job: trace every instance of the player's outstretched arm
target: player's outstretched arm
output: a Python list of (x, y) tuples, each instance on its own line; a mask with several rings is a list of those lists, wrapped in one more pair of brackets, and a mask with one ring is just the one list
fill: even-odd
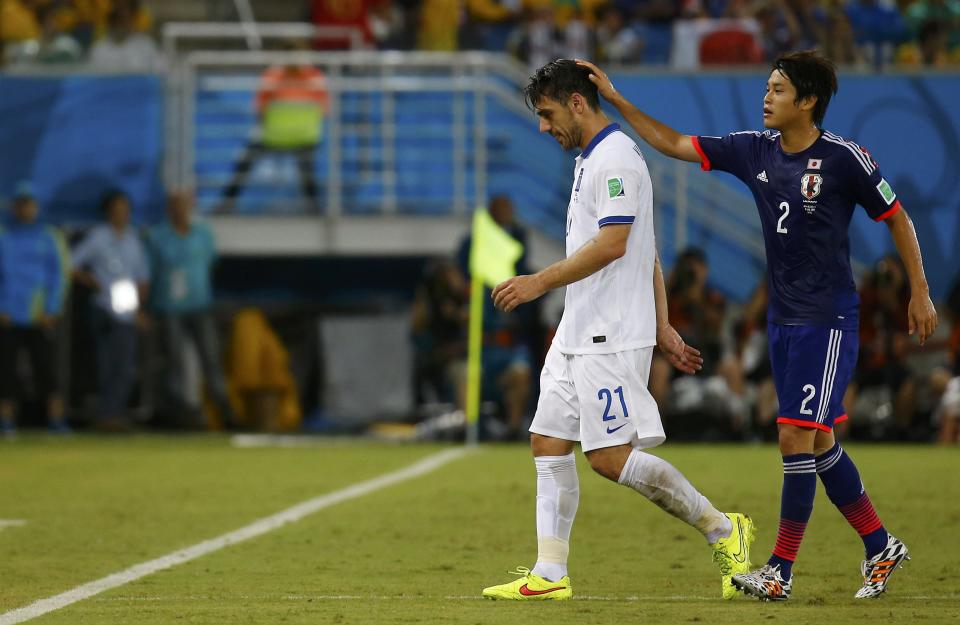
[(625, 254), (627, 241), (630, 230), (630, 224), (612, 224), (601, 227), (599, 233), (568, 258), (554, 263), (536, 274), (516, 276), (496, 286), (491, 294), (496, 307), (509, 312), (521, 304), (537, 298), (549, 290), (576, 282), (596, 272)]
[(685, 343), (680, 335), (669, 323), (668, 306), (664, 279), (658, 251), (656, 252), (653, 281), (656, 314), (657, 340), (657, 346), (672, 365), (677, 369), (688, 374), (694, 374), (702, 368), (703, 360), (699, 351)]
[(911, 289), (911, 297), (908, 308), (909, 332), (912, 336), (917, 331), (920, 344), (924, 344), (926, 339), (932, 335), (938, 324), (937, 313), (929, 295), (929, 288), (924, 272), (921, 253), (914, 226), (906, 210), (902, 208), (886, 219), (885, 223), (889, 228), (900, 257), (906, 269)]
[(600, 95), (614, 106), (643, 140), (660, 152), (668, 156), (686, 161), (700, 163), (701, 159), (689, 135), (684, 135), (647, 115), (632, 104), (616, 90), (609, 78), (602, 70), (589, 61), (577, 60), (578, 64), (589, 69), (593, 73), (588, 77), (598, 88)]

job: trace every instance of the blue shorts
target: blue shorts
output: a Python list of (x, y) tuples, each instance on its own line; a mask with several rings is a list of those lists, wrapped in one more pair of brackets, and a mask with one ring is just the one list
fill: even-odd
[(818, 429), (829, 432), (834, 426), (847, 418), (843, 405), (844, 394), (855, 370), (859, 347), (859, 337), (857, 331), (843, 330), (813, 326), (790, 326), (768, 323), (769, 352), (779, 405), (777, 422)]

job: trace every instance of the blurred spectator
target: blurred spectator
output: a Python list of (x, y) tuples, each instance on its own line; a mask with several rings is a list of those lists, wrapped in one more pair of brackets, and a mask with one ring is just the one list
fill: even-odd
[(838, 0), (830, 0), (825, 16), (825, 35), (822, 45), (823, 53), (837, 64), (858, 65), (864, 63), (864, 58), (854, 38), (854, 31), (848, 16)]
[(939, 387), (941, 394), (939, 403), (933, 415), (934, 425), (939, 427), (938, 442), (945, 445), (952, 445), (960, 443), (960, 276), (959, 274), (952, 287), (945, 306), (948, 318), (952, 321), (952, 329), (949, 341), (949, 350), (952, 367), (950, 371), (938, 371), (933, 375), (934, 385)]
[(480, 49), (500, 51), (505, 49), (511, 33), (521, 17), (523, 5), (522, 0), (466, 0), (467, 18), (462, 24), (460, 36), (461, 48), (466, 49)]
[(90, 48), (94, 42), (108, 36), (110, 16), (114, 9), (120, 8), (133, 14), (132, 29), (135, 33), (149, 34), (153, 26), (153, 19), (149, 10), (141, 0), (61, 0), (53, 5), (53, 12), (61, 30), (70, 34), (85, 48)]
[(64, 415), (64, 407), (58, 380), (56, 329), (62, 310), (65, 283), (66, 248), (61, 234), (57, 230), (37, 223), (38, 205), (28, 185), (23, 182), (12, 202), (12, 219), (8, 228), (0, 232), (0, 434), (9, 435), (15, 431), (14, 418), (19, 376), (18, 368), (20, 352), (25, 350), (29, 357), (35, 394), (45, 401), (50, 428), (55, 431), (67, 431)]
[(755, 8), (755, 16), (760, 24), (763, 49), (767, 60), (772, 60), (782, 53), (800, 49), (810, 49), (820, 47), (825, 37), (826, 25), (826, 14), (819, 6), (806, 0), (766, 0)]
[(271, 431), (290, 431), (298, 429), (303, 418), (296, 381), (291, 370), (290, 354), (262, 312), (256, 309), (247, 308), (239, 311), (235, 316), (229, 351), (228, 384), (233, 403), (239, 407), (237, 421), (240, 426)]
[(598, 45), (598, 57), (604, 62), (612, 64), (632, 64), (641, 62), (643, 51), (643, 43), (636, 30), (626, 23), (624, 16), (621, 10), (613, 4), (602, 10), (597, 27), (596, 38)]
[(907, 433), (913, 418), (913, 407), (916, 390), (916, 380), (907, 363), (907, 356), (910, 343), (908, 332), (908, 306), (910, 298), (909, 284), (901, 261), (896, 255), (888, 255), (877, 262), (871, 273), (865, 277), (860, 292), (860, 352), (856, 371), (845, 401), (847, 408), (854, 411), (853, 426), (869, 425), (875, 435), (880, 436), (899, 429), (901, 433)]
[(960, 46), (960, 3), (956, 0), (915, 0), (905, 9), (905, 18), (911, 37), (919, 42), (925, 64), (934, 64), (935, 58)]
[[(502, 437), (508, 439), (516, 439), (526, 436), (524, 424), (531, 387), (531, 353), (534, 346), (534, 335), (539, 319), (539, 307), (529, 304), (509, 313), (496, 309), (490, 296), (490, 290), (485, 288), (484, 293), (482, 369), (482, 398), (499, 401), (507, 428)], [(489, 209), (490, 215), (497, 224), (524, 246), (524, 252), (515, 265), (515, 272), (519, 274), (529, 274), (527, 236), (525, 229), (516, 221), (514, 206), (509, 197), (501, 195), (492, 198)], [(469, 278), (469, 259), (472, 237), (469, 233), (462, 241), (458, 251), (458, 263), (463, 274)]]
[(408, 10), (403, 7), (400, 2), (381, 2), (372, 8), (369, 17), (369, 22), (372, 35), (378, 49), (408, 49), (413, 47), (413, 41), (407, 29), (409, 23)]
[(854, 38), (867, 62), (876, 67), (881, 67), (891, 63), (895, 47), (899, 44), (906, 34), (904, 21), (895, 6), (885, 5), (876, 0), (849, 0), (845, 9), (853, 31)]
[(41, 29), (35, 13), (35, 8), (41, 4), (41, 0), (0, 0), (0, 67), (4, 61), (15, 62), (31, 61), (35, 56), (38, 49)]
[(111, 70), (148, 72), (159, 69), (159, 55), (155, 44), (149, 36), (134, 30), (136, 15), (130, 7), (125, 5), (118, 5), (111, 12), (108, 19), (108, 31), (105, 37), (99, 40), (93, 45), (90, 55), (90, 63), (99, 68)]
[(18, 43), (29, 41), (35, 41), (39, 39), (41, 30), (39, 21), (37, 20), (35, 10), (42, 4), (42, 0), (0, 0), (0, 40), (3, 44)]
[(906, 8), (905, 17), (912, 41), (900, 50), (899, 61), (910, 64), (921, 64), (929, 66), (941, 66), (960, 61), (960, 3), (955, 0), (917, 0)]
[(739, 338), (738, 351), (745, 381), (749, 388), (748, 394), (753, 396), (754, 419), (753, 423), (762, 434), (772, 437), (776, 436), (775, 420), (778, 415), (779, 405), (772, 373), (767, 332), (767, 313), (768, 305), (767, 280), (764, 276), (744, 306), (737, 333)]
[(259, 122), (257, 135), (235, 167), (232, 179), (225, 189), (221, 211), (232, 212), (237, 197), (241, 194), (253, 164), (263, 156), (270, 153), (291, 153), (297, 158), (302, 189), (314, 212), (319, 212), (317, 185), (315, 179), (315, 153), (323, 134), (324, 116), (328, 106), (328, 96), (325, 73), (309, 64), (292, 64), (270, 67), (262, 74), (255, 104)]
[[(703, 369), (695, 376), (681, 376), (674, 378), (674, 370), (663, 357), (655, 353), (651, 368), (649, 388), (659, 405), (667, 405), (675, 413), (684, 415), (709, 414), (724, 434), (741, 434), (746, 424), (743, 375), (725, 328), (726, 302), (722, 295), (707, 285), (709, 268), (705, 254), (699, 248), (687, 248), (678, 258), (667, 285), (668, 306), (670, 321), (685, 342), (700, 350), (704, 360)], [(697, 429), (706, 434), (711, 424), (698, 423)]]
[(531, 10), (529, 17), (523, 21), (522, 25), (512, 36), (508, 46), (512, 52), (531, 67), (536, 68), (558, 58), (592, 58), (595, 45), (595, 34), (580, 13), (559, 12), (553, 5), (545, 5)]
[(221, 356), (212, 310), (211, 270), (217, 256), (213, 232), (207, 224), (193, 219), (193, 199), (183, 191), (169, 197), (168, 220), (148, 231), (147, 242), (152, 281), (150, 297), (151, 310), (155, 315), (166, 365), (163, 375), (166, 394), (178, 418), (194, 414), (191, 425), (201, 427), (205, 424), (199, 417), (199, 406), (191, 406), (184, 366), (185, 354), (190, 342), (198, 354), (207, 390), (217, 409), (220, 420), (228, 427), (233, 425), (233, 415), (220, 362)]
[[(311, 10), (311, 21), (316, 25), (322, 27), (337, 27), (354, 29), (360, 34), (362, 44), (367, 47), (372, 46), (374, 42), (374, 33), (371, 18), (373, 13), (380, 11), (392, 4), (387, 0), (313, 0)], [(321, 35), (314, 40), (314, 48), (322, 50), (350, 49), (352, 40), (348, 37)]]
[(131, 209), (128, 197), (121, 190), (106, 193), (101, 205), (106, 222), (91, 229), (75, 249), (73, 256), (74, 275), (78, 281), (95, 292), (91, 315), (97, 357), (99, 400), (98, 426), (108, 429), (124, 429), (127, 425), (124, 414), (137, 379), (138, 339), (138, 323), (145, 324), (141, 304), (147, 295), (149, 283), (149, 268), (144, 246), (129, 222)]
[(80, 61), (83, 54), (83, 49), (77, 40), (64, 28), (55, 11), (50, 8), (45, 8), (37, 12), (43, 27), (36, 58), (39, 62), (48, 64), (73, 63)]
[(469, 288), (457, 266), (446, 260), (439, 260), (428, 266), (421, 284), (417, 287), (412, 310), (412, 337), (414, 344), (414, 374), (415, 396), (418, 403), (447, 403), (462, 406), (463, 402), (461, 379), (465, 373), (466, 345), (466, 327), (468, 319), (468, 300)]
[(462, 16), (461, 11), (460, 0), (423, 0), (420, 7), (416, 46), (418, 50), (431, 51), (455, 51), (459, 49), (458, 33)]

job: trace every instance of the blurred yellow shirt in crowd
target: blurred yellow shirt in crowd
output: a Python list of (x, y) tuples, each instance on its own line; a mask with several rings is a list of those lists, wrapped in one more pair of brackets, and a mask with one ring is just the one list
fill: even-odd
[(34, 13), (19, 0), (0, 0), (0, 41), (9, 42), (16, 42), (39, 39), (40, 34), (40, 28)]
[[(73, 0), (72, 6), (65, 6), (57, 11), (57, 22), (62, 29), (69, 32), (75, 29), (80, 23), (92, 23), (94, 39), (99, 39), (106, 35), (108, 28), (108, 19), (113, 6), (112, 0)], [(142, 2), (134, 15), (133, 28), (134, 32), (148, 33), (153, 25), (153, 16)]]
[(454, 51), (458, 49), (458, 31), (462, 6), (461, 0), (424, 0), (420, 14), (420, 21), (417, 38), (417, 46), (418, 50), (437, 51)]

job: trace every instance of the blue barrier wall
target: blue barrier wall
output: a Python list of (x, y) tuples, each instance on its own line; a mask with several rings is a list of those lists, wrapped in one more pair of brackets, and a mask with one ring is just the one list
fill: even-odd
[(98, 204), (105, 191), (116, 187), (130, 194), (134, 209), (134, 219), (139, 223), (155, 222), (163, 207), (162, 164), (162, 81), (153, 76), (96, 77), (84, 76), (58, 78), (0, 76), (0, 197), (9, 197), (19, 180), (31, 180), (34, 184), (44, 219), (52, 222), (87, 223), (99, 219)]
[[(885, 178), (890, 182), (915, 223), (934, 297), (942, 297), (960, 269), (960, 167), (960, 75), (893, 76), (840, 76), (840, 89), (830, 105), (824, 127), (867, 148), (878, 162)], [(619, 90), (644, 111), (684, 133), (721, 135), (735, 130), (762, 129), (762, 101), (767, 74), (729, 76), (613, 76)], [(875, 224), (859, 209), (850, 228), (852, 253), (863, 262), (871, 263), (894, 248), (886, 226)], [(744, 185), (725, 173), (703, 174), (724, 177), (745, 191)]]

